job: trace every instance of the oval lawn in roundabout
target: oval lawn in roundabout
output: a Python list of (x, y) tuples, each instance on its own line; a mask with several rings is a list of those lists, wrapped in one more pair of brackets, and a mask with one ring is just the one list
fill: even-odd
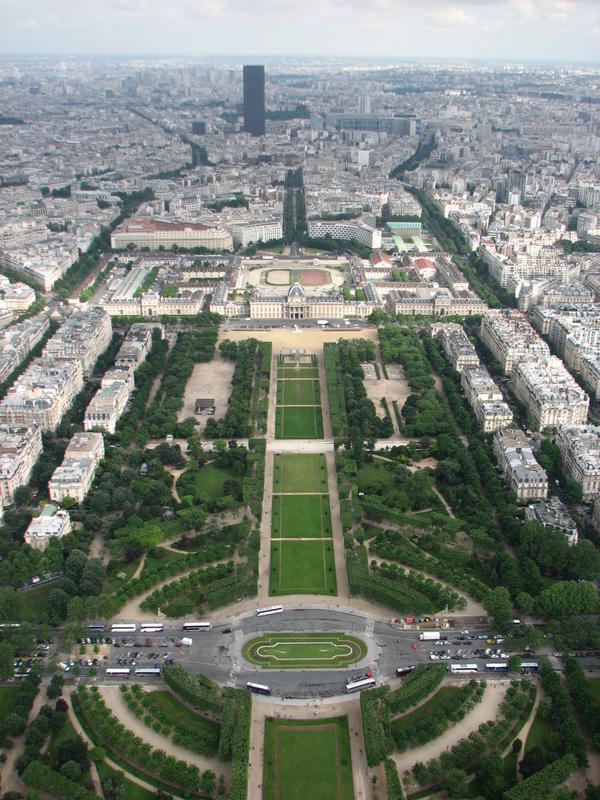
[(289, 633), (274, 632), (255, 637), (245, 643), (242, 652), (244, 658), (251, 663), (272, 669), (308, 669), (344, 668), (365, 658), (367, 651), (367, 646), (362, 640), (346, 634), (329, 632)]

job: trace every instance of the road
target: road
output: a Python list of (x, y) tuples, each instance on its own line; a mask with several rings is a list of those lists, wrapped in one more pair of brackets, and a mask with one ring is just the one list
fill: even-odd
[[(475, 658), (472, 653), (474, 647), (486, 647), (486, 643), (473, 639), (470, 647), (457, 640), (459, 633), (447, 631), (448, 641), (441, 646), (418, 641), (418, 631), (405, 629), (390, 620), (382, 620), (351, 607), (333, 608), (308, 604), (304, 607), (286, 608), (281, 613), (260, 617), (251, 612), (230, 621), (222, 620), (209, 631), (182, 632), (181, 623), (165, 623), (164, 633), (147, 634), (139, 632), (115, 636), (118, 646), (112, 645), (105, 660), (101, 660), (98, 681), (103, 682), (120, 682), (123, 676), (106, 676), (105, 669), (109, 667), (137, 668), (163, 664), (167, 656), (193, 674), (203, 673), (219, 683), (244, 687), (248, 681), (264, 682), (267, 675), (274, 699), (345, 696), (346, 681), (369, 670), (377, 682), (396, 681), (396, 667), (430, 662), (430, 653), (437, 654), (447, 650), (454, 662), (457, 658), (457, 649), (463, 649), (463, 661), (476, 661), (483, 672), (486, 658)], [(242, 655), (242, 648), (246, 641), (262, 633), (275, 631), (302, 632), (310, 631), (343, 632), (357, 635), (367, 643), (368, 653), (363, 661), (347, 669), (264, 670), (246, 662)], [(474, 618), (467, 624), (462, 617), (460, 625), (468, 624), (471, 634), (487, 632), (487, 627)], [(175, 647), (175, 643), (184, 635), (192, 639), (192, 646)], [(128, 660), (127, 664), (119, 664), (117, 659)], [(147, 648), (145, 638), (152, 640)], [(136, 659), (134, 653), (142, 654)]]

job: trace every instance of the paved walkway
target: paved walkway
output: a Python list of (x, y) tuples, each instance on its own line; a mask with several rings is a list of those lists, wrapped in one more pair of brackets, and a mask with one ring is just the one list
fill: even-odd
[[(6, 760), (1, 769), (1, 785), (2, 795), (12, 791), (23, 794), (27, 791), (25, 786), (16, 772), (15, 765), (19, 757), (23, 754), (24, 746), (25, 733), (13, 738), (13, 747), (6, 753)], [(46, 689), (49, 682), (49, 678), (45, 677), (41, 681), (38, 693), (35, 698), (30, 712), (28, 718), (28, 725), (37, 717), (41, 708), (48, 700), (46, 694)]]

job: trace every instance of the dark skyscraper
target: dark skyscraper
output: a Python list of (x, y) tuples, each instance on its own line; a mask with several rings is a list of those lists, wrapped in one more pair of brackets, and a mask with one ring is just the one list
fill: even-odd
[(244, 111), (244, 130), (255, 136), (261, 136), (265, 134), (265, 77), (263, 65), (244, 65), (243, 70), (243, 89)]

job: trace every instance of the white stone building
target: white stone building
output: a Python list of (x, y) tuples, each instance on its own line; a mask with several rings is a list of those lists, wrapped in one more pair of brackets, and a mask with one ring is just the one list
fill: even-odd
[(505, 479), (511, 490), (515, 492), (518, 502), (528, 502), (534, 500), (545, 500), (548, 490), (548, 479), (546, 473), (535, 459), (530, 441), (521, 430), (509, 428), (495, 432), (493, 443), (493, 449)]
[(25, 542), (35, 549), (45, 550), (49, 542), (52, 537), (61, 538), (69, 533), (72, 529), (69, 515), (67, 511), (59, 509), (54, 504), (48, 503), (44, 507), (40, 515), (32, 519), (24, 535)]
[(0, 428), (0, 495), (3, 505), (9, 505), (13, 503), (15, 490), (19, 487), (27, 484), (34, 466), (42, 451), (41, 429), (36, 425), (25, 428), (14, 428), (3, 424)]

